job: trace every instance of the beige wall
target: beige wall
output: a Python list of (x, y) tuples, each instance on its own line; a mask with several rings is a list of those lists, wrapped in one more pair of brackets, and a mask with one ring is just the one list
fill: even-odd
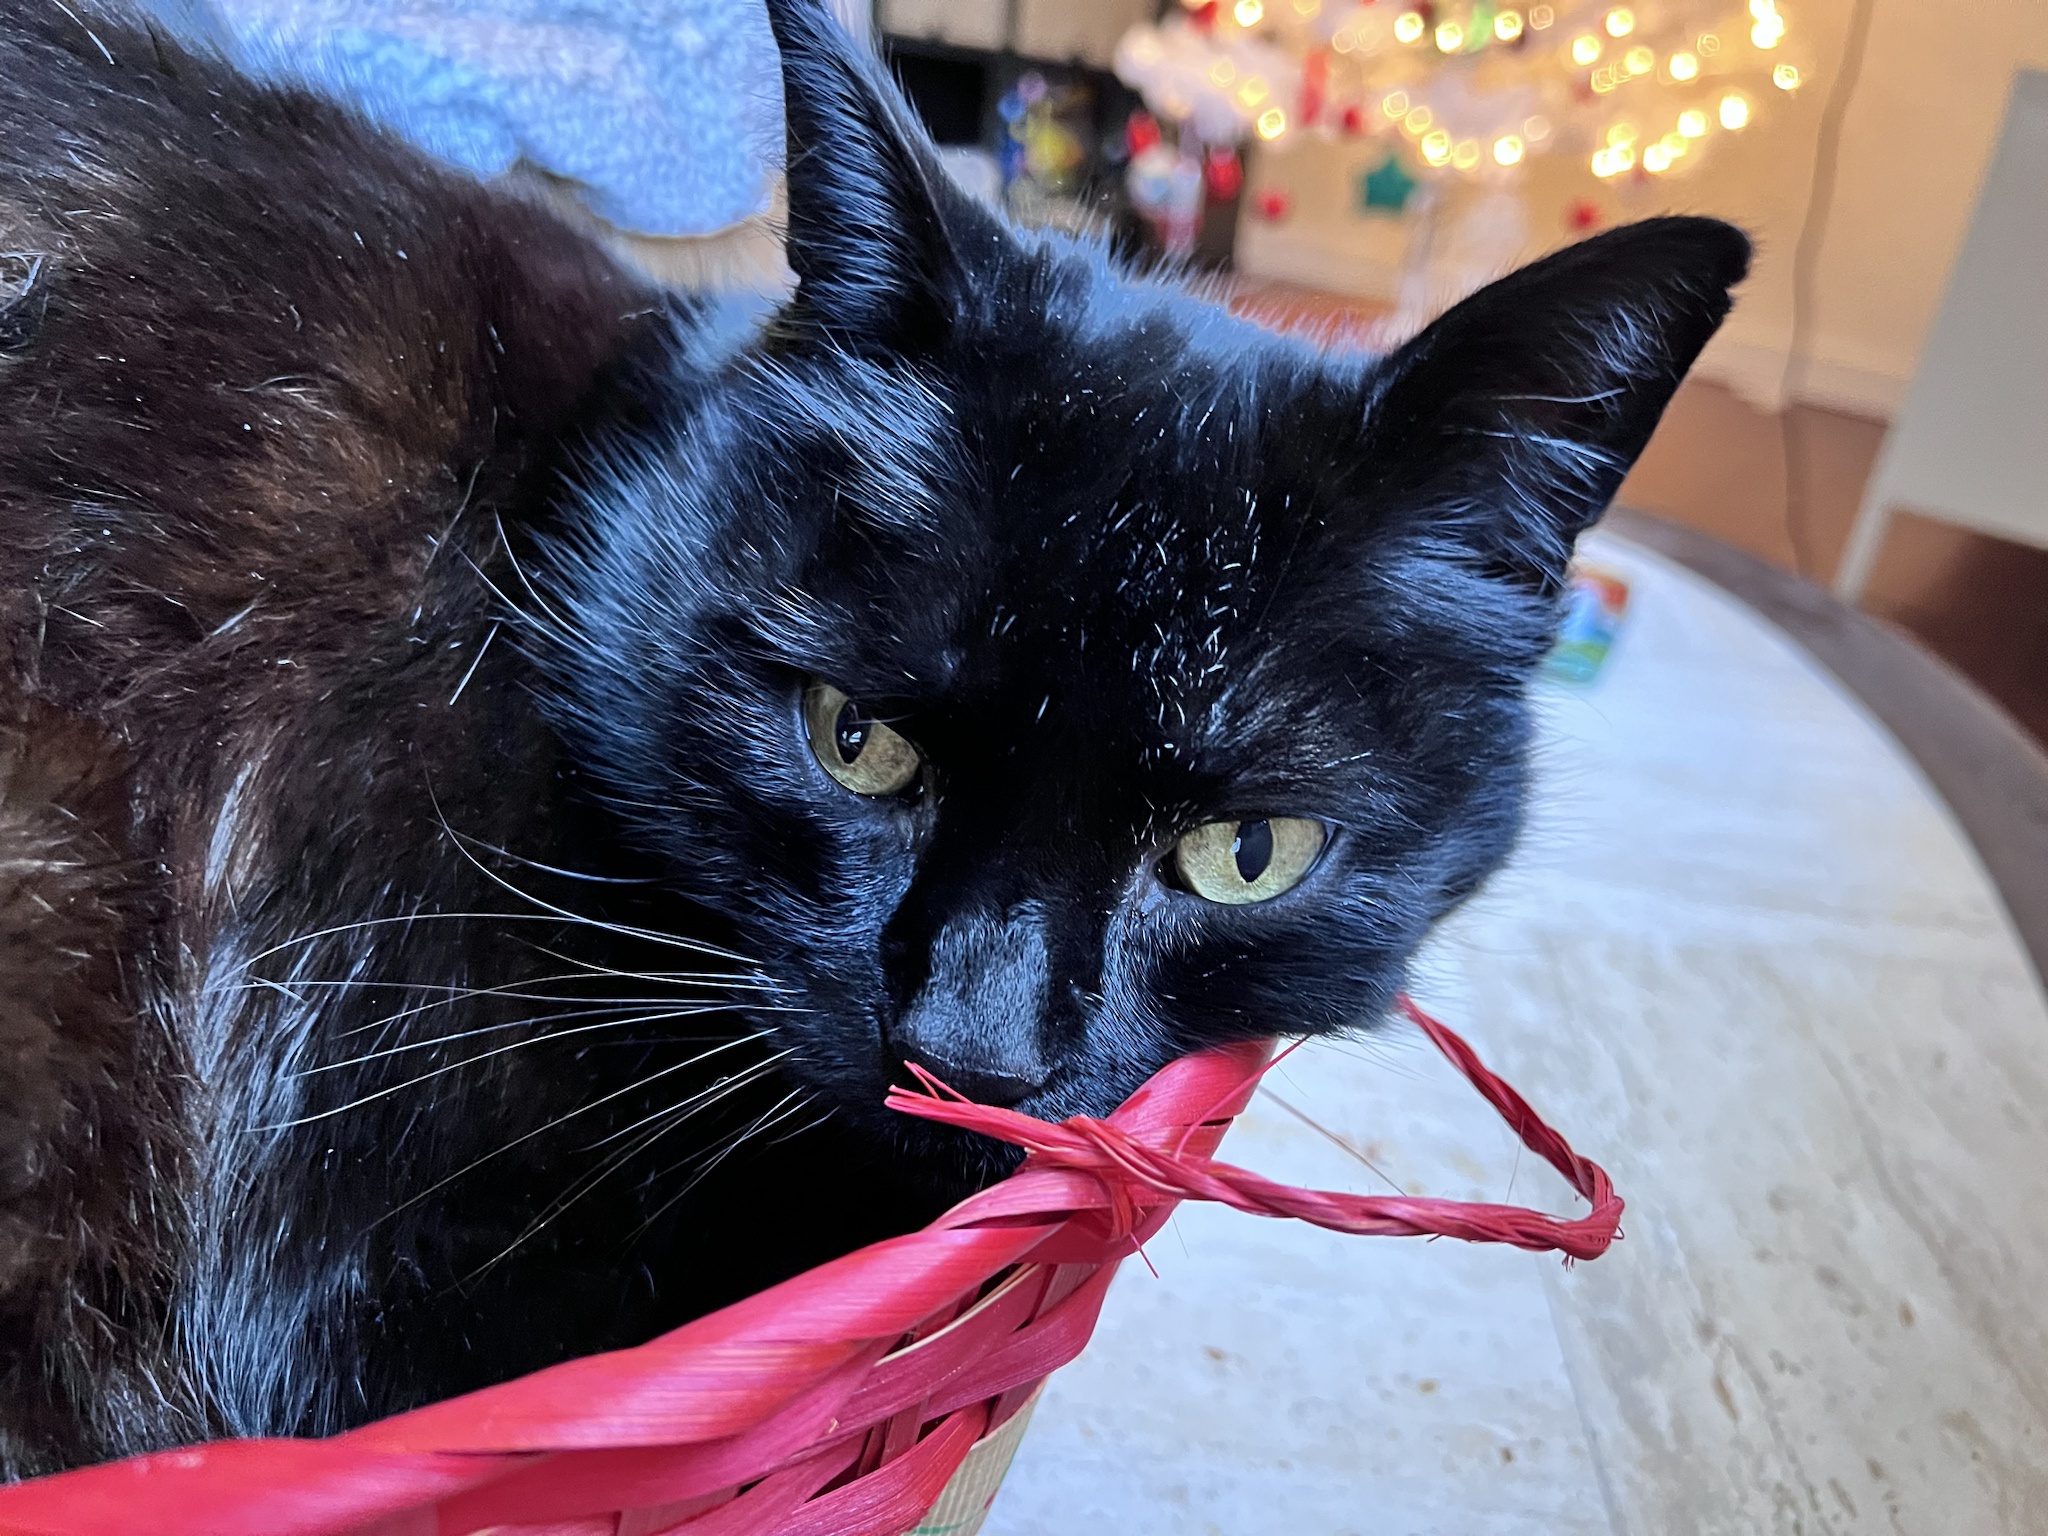
[[(1902, 394), (1962, 236), (1996, 135), (2011, 74), (2019, 67), (2048, 68), (2048, 0), (1875, 0), (1864, 65), (1845, 118), (1838, 182), (1817, 267), (1815, 312), (1809, 318), (1805, 399), (1872, 416), (1887, 416)], [(1577, 198), (1593, 196), (1613, 220), (1669, 211), (1710, 213), (1734, 219), (1759, 239), (1758, 261), (1735, 314), (1700, 367), (1760, 405), (1776, 406), (1792, 321), (1793, 256), (1808, 203), (1821, 116), (1839, 71), (1852, 0), (1788, 0), (1785, 6), (1817, 77), (1793, 98), (1774, 98), (1769, 117), (1739, 137), (1718, 136), (1707, 163), (1683, 179), (1604, 187), (1573, 162), (1538, 163), (1527, 180), (1531, 253), (1567, 239), (1562, 212)], [(1390, 299), (1388, 232), (1351, 212), (1343, 172), (1379, 151), (1306, 143), (1259, 166), (1256, 179), (1294, 191), (1294, 211), (1283, 226), (1247, 230), (1248, 264), (1271, 275)]]

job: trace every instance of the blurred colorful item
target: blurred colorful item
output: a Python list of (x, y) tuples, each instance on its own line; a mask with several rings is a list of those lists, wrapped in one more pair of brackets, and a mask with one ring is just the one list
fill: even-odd
[(1423, 173), (1507, 182), (1532, 155), (1557, 151), (1578, 156), (1598, 179), (1659, 177), (1689, 170), (1718, 136), (1746, 131), (1777, 94), (1797, 91), (1811, 76), (1778, 0), (1640, 0), (1565, 0), (1527, 5), (1380, 0), (1247, 0), (1189, 6), (1184, 2), (1160, 22), (1133, 27), (1117, 46), (1116, 72), (1157, 113), (1207, 145), (1255, 141), (1278, 144), (1304, 132), (1329, 138), (1379, 135), (1411, 150)]
[(1184, 256), (1192, 249), (1201, 221), (1206, 188), (1205, 166), (1201, 155), (1163, 139), (1158, 124), (1148, 113), (1133, 113), (1125, 131), (1131, 157), (1126, 177), (1127, 192), (1133, 209), (1149, 224), (1162, 249), (1169, 255)]
[(1545, 675), (1559, 681), (1583, 685), (1595, 680), (1607, 659), (1629, 606), (1629, 587), (1624, 577), (1610, 570), (1581, 563), (1572, 567), (1565, 612), (1557, 641), (1544, 665)]
[(998, 158), (1010, 210), (1030, 222), (1044, 222), (1079, 193), (1091, 158), (1093, 95), (1083, 82), (1051, 79), (1034, 69), (1023, 73), (997, 103), (997, 114), (1005, 128), (998, 142)]
[(1363, 213), (1379, 213), (1397, 216), (1404, 212), (1419, 183), (1402, 167), (1399, 147), (1388, 149), (1386, 157), (1377, 168), (1360, 176), (1357, 183), (1359, 210)]
[(1261, 192), (1256, 200), (1255, 207), (1260, 217), (1270, 222), (1278, 222), (1284, 220), (1291, 210), (1291, 200), (1286, 192), (1276, 189), (1268, 189)]

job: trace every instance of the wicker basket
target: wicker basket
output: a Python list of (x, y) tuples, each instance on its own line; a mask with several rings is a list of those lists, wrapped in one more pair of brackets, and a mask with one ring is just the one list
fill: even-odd
[(1162, 1225), (1180, 1199), (1199, 1198), (1360, 1234), (1450, 1235), (1594, 1258), (1617, 1236), (1621, 1204), (1599, 1167), (1579, 1157), (1451, 1033), (1404, 1002), (1411, 1016), (1523, 1136), (1593, 1203), (1591, 1214), (1570, 1222), (1520, 1208), (1296, 1190), (1212, 1160), (1215, 1147), (1261, 1076), (1269, 1047), (1254, 1043), (1193, 1056), (1167, 1067), (1109, 1118), (1050, 1125), (1006, 1110), (898, 1092), (895, 1107), (1024, 1145), (1030, 1153), (1020, 1173), (959, 1205), (927, 1229), (860, 1250), (634, 1349), (584, 1358), (322, 1440), (225, 1441), (118, 1462), (0, 1489), (0, 1532), (172, 1536), (804, 1536), (969, 1536), (979, 1528), (1044, 1378), (1085, 1346), (1117, 1265)]

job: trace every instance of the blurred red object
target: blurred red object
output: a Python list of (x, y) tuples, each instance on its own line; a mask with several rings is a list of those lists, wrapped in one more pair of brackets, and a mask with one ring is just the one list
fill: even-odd
[(1284, 219), (1291, 209), (1291, 200), (1286, 192), (1278, 189), (1268, 189), (1261, 192), (1256, 199), (1256, 209), (1261, 217), (1271, 222), (1277, 222)]
[(1236, 197), (1242, 187), (1244, 178), (1243, 163), (1236, 150), (1228, 146), (1211, 146), (1206, 153), (1204, 161), (1204, 180), (1209, 197), (1215, 202), (1227, 202)]
[(1589, 200), (1580, 199), (1574, 202), (1566, 209), (1565, 220), (1568, 227), (1575, 231), (1586, 231), (1597, 227), (1601, 221), (1602, 215), (1598, 205)]
[(22, 1536), (672, 1536), (898, 1536), (922, 1520), (974, 1444), (1026, 1402), (1041, 1381), (1085, 1346), (1114, 1271), (1190, 1197), (1357, 1234), (1451, 1236), (1595, 1258), (1617, 1237), (1622, 1204), (1602, 1169), (1579, 1156), (1454, 1035), (1404, 998), (1399, 1005), (1518, 1132), (1593, 1204), (1588, 1216), (1567, 1221), (1522, 1208), (1409, 1197), (1370, 1197), (1291, 1188), (1212, 1159), (1216, 1146), (1268, 1066), (1266, 1041), (1213, 1050), (1168, 1065), (1108, 1118), (1049, 1124), (1008, 1110), (892, 1089), (892, 1107), (1026, 1147), (1023, 1168), (921, 1231), (867, 1247), (634, 1349), (584, 1358), (322, 1440), (223, 1440), (0, 1488), (0, 1531)]
[(1162, 134), (1156, 119), (1148, 112), (1141, 109), (1132, 112), (1125, 125), (1125, 143), (1129, 155), (1135, 157), (1162, 142)]
[(1314, 50), (1304, 60), (1302, 70), (1302, 83), (1298, 115), (1299, 123), (1312, 126), (1320, 117), (1325, 103), (1328, 71), (1328, 54)]
[(1360, 135), (1364, 133), (1366, 125), (1365, 109), (1360, 105), (1355, 103), (1346, 106), (1341, 113), (1340, 120), (1344, 132), (1351, 135)]

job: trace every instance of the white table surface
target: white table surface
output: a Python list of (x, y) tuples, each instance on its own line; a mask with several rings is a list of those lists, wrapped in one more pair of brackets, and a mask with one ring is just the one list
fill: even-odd
[[(1734, 600), (1648, 553), (1607, 538), (1589, 552), (1631, 578), (1634, 608), (1605, 674), (1585, 691), (1544, 686), (1540, 792), (1513, 865), (1430, 946), (1415, 991), (1614, 1178), (1630, 1206), (1622, 1244), (1590, 1266), (1450, 1242), (1347, 1238), (1207, 1207), (1186, 1207), (1149, 1248), (1159, 1276), (1127, 1263), (1088, 1354), (1054, 1378), (987, 1527), (988, 1536), (1680, 1536), (1684, 1533), (2048, 1533), (2048, 1005), (2001, 906), (1958, 829), (1898, 748), (1828, 676)], [(1405, 1189), (1582, 1210), (1414, 1032), (1303, 1048), (1269, 1081), (1276, 1094), (1364, 1152)], [(1225, 1157), (1291, 1181), (1362, 1190), (1385, 1187), (1358, 1161), (1262, 1097), (1225, 1143)]]

